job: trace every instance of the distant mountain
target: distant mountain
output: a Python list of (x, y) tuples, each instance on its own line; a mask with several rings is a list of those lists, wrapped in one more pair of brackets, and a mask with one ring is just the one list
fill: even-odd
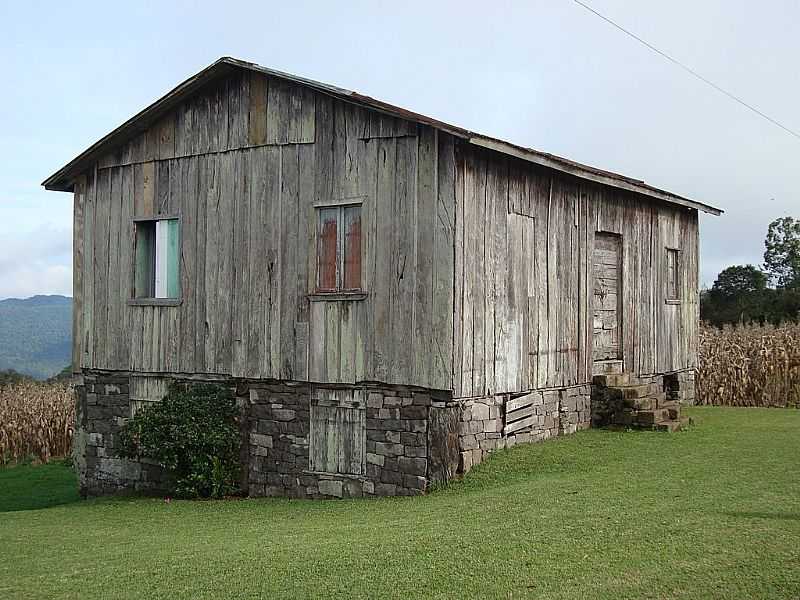
[(38, 295), (27, 299), (12, 299), (0, 300), (0, 371), (10, 369), (41, 379), (50, 377), (58, 373), (71, 362), (72, 298), (58, 295)]

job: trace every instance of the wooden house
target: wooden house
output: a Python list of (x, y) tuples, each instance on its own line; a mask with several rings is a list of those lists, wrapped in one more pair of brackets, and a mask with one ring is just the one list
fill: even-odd
[(133, 411), (163, 398), (168, 381), (219, 381), (235, 389), (243, 410), (243, 486), (251, 495), (332, 496), (415, 494), (468, 469), (495, 448), (548, 437), (607, 422), (674, 428), (679, 422), (677, 400), (691, 400), (698, 334), (698, 210), (719, 215), (719, 210), (628, 178), (461, 129), (353, 92), (224, 57), (180, 85), (86, 150), (43, 183), (47, 189), (74, 193), (74, 370), (81, 375), (78, 443), (82, 488), (89, 494), (131, 489), (158, 489), (162, 475), (157, 466), (117, 458), (114, 432)]

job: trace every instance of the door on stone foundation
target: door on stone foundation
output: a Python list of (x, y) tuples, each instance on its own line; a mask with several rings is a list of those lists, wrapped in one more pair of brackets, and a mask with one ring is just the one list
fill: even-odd
[(621, 236), (612, 233), (598, 232), (595, 235), (592, 265), (592, 273), (594, 285), (593, 306), (593, 357), (595, 361), (610, 360), (618, 360), (622, 359), (621, 336), (621, 311), (622, 285)]

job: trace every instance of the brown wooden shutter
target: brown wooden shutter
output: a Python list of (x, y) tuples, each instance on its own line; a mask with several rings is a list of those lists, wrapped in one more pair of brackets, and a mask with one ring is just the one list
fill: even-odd
[(309, 469), (315, 471), (335, 474), (364, 475), (366, 468), (366, 412), (359, 402), (352, 401), (353, 390), (324, 390), (319, 395), (323, 398), (312, 401), (310, 416), (309, 455)]
[(319, 227), (318, 258), (319, 271), (318, 288), (323, 291), (335, 291), (337, 287), (337, 252), (338, 246), (337, 223), (337, 209), (324, 209), (319, 212), (320, 223)]
[(361, 288), (361, 206), (351, 206), (344, 209), (344, 230), (345, 234), (344, 247), (344, 289), (349, 290), (357, 290)]

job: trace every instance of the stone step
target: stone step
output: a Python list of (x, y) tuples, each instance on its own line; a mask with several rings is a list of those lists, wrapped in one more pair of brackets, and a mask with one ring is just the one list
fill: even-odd
[(655, 410), (637, 411), (635, 414), (635, 418), (636, 422), (642, 425), (655, 425), (670, 420), (669, 409), (653, 409)]
[(603, 360), (603, 361), (594, 361), (594, 374), (607, 374), (616, 373), (621, 374), (623, 371), (623, 364), (622, 360)]
[(630, 398), (624, 400), (624, 406), (635, 411), (652, 410), (660, 408), (657, 399), (650, 397), (644, 398)]
[(616, 386), (612, 388), (618, 396), (625, 400), (630, 399), (645, 398), (651, 395), (652, 390), (650, 385), (631, 385), (627, 386)]
[(593, 384), (595, 385), (607, 387), (616, 387), (630, 385), (631, 383), (631, 373), (628, 372), (624, 373), (608, 373), (593, 376)]
[(658, 408), (660, 409), (669, 410), (670, 420), (677, 420), (680, 416), (680, 404), (676, 402), (672, 401), (667, 401), (658, 403)]
[(682, 425), (681, 421), (677, 420), (666, 420), (653, 425), (651, 429), (658, 431), (666, 431), (673, 432), (681, 430)]

